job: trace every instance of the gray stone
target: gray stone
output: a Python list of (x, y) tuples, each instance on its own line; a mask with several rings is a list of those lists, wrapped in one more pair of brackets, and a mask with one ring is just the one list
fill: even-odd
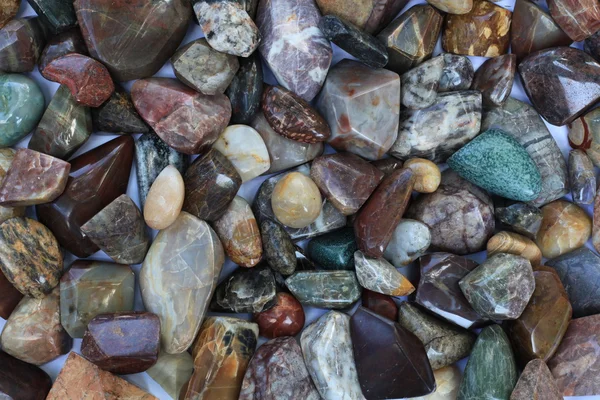
[(402, 94), (401, 101), (404, 106), (411, 109), (421, 109), (431, 106), (436, 100), (439, 84), (445, 63), (443, 56), (438, 56), (421, 64), (405, 73), (401, 77), (401, 82)]
[(460, 55), (456, 55), (448, 53), (444, 53), (443, 56), (445, 63), (439, 85), (438, 90), (440, 92), (447, 92), (464, 90), (468, 90), (471, 86), (474, 75), (474, 69), (471, 61), (468, 57)]
[(354, 273), (354, 271), (308, 271), (298, 272), (286, 279), (286, 285), (291, 292), (301, 303), (312, 306), (321, 308), (340, 309), (349, 306), (358, 300), (361, 294), (361, 289)]

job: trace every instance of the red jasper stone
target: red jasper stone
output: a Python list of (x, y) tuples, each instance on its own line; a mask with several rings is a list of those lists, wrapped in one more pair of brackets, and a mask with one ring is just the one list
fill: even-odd
[(302, 306), (298, 300), (289, 293), (279, 292), (276, 298), (277, 303), (273, 308), (259, 313), (254, 314), (254, 321), (259, 325), (259, 335), (270, 339), (278, 337), (289, 336), (294, 336), (302, 330), (305, 322), (305, 314)]
[(367, 308), (372, 311), (384, 317), (394, 321), (398, 321), (398, 307), (394, 301), (391, 296), (389, 296), (375, 292), (369, 290), (363, 289), (362, 298), (362, 306)]

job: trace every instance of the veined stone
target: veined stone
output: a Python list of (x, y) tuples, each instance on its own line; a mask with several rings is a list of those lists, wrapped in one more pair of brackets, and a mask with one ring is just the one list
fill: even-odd
[(44, 107), (45, 105), (44, 96), (40, 88), (35, 81), (21, 74), (2, 74), (0, 77), (0, 95), (3, 100), (2, 107), (0, 110), (0, 147), (6, 147), (13, 146), (34, 129), (44, 114)]
[(420, 109), (429, 107), (435, 102), (440, 81), (445, 63), (443, 56), (438, 56), (421, 64), (401, 75), (402, 99), (402, 104), (406, 107), (412, 109)]
[(583, 205), (588, 205), (593, 203), (596, 192), (596, 178), (593, 163), (584, 151), (579, 149), (575, 149), (570, 152), (568, 162), (569, 180), (573, 200), (576, 204)]
[(485, 61), (476, 72), (474, 78), (471, 89), (482, 91), (483, 105), (488, 108), (502, 106), (510, 95), (512, 90), (517, 62), (516, 54), (507, 54), (491, 58)]
[(351, 305), (359, 299), (361, 294), (361, 288), (353, 271), (304, 271), (297, 272), (284, 281), (291, 292), (301, 303), (312, 306), (322, 308), (341, 309)]
[(353, 228), (344, 228), (339, 230), (334, 231), (313, 239), (308, 243), (307, 250), (310, 259), (316, 263), (321, 268), (331, 270), (354, 270), (354, 254), (357, 250), (357, 246)]
[(472, 81), (474, 77), (474, 69), (471, 60), (465, 56), (447, 53), (443, 53), (445, 64), (439, 84), (438, 88), (438, 92), (447, 92), (465, 90), (470, 89)]
[(413, 292), (415, 289), (408, 279), (395, 269), (396, 268), (384, 259), (376, 259), (365, 256), (361, 251), (354, 252), (356, 276), (361, 286), (372, 291), (393, 296), (406, 296)]
[(540, 265), (542, 257), (541, 251), (533, 241), (528, 238), (513, 232), (501, 231), (491, 237), (487, 244), (487, 256), (489, 257), (497, 253), (507, 253), (521, 256), (522, 257), (528, 259), (533, 267)]
[(79, 29), (75, 27), (67, 31), (58, 34), (49, 39), (40, 57), (38, 65), (39, 67), (39, 71), (42, 72), (48, 63), (55, 59), (70, 53), (76, 53), (84, 55), (88, 55), (88, 51), (84, 40)]
[(41, 54), (46, 42), (47, 33), (47, 28), (38, 17), (26, 17), (12, 20), (0, 30), (0, 70), (7, 73), (20, 72), (29, 72), (33, 70)]
[(229, 159), (240, 175), (243, 183), (253, 179), (269, 170), (270, 166), (270, 160), (268, 151), (264, 141), (257, 131), (251, 127), (244, 125), (231, 125), (224, 130), (214, 144), (213, 147)]
[(407, 219), (401, 219), (395, 229), (391, 239), (384, 252), (383, 257), (395, 266), (401, 266), (408, 265), (426, 252), (430, 245), (431, 241), (431, 235), (429, 227), (423, 223), (415, 220)]
[(563, 200), (557, 200), (541, 208), (543, 217), (541, 225), (536, 237), (536, 242), (542, 253), (545, 258), (554, 258), (577, 249), (585, 244), (590, 237), (592, 232), (592, 220), (583, 209), (576, 205)]
[[(465, 14), (471, 11), (473, 4), (473, 0), (428, 0), (428, 3), (440, 10), (446, 12), (450, 14)], [(426, 398), (429, 399), (429, 397)]]
[(568, 136), (569, 144), (573, 149), (583, 149), (596, 166), (600, 165), (600, 109), (593, 109), (593, 110), (581, 116), (568, 125), (569, 131)]
[(572, 40), (576, 42), (584, 40), (596, 32), (600, 29), (600, 6), (597, 2), (588, 0), (569, 0), (563, 1), (549, 0), (548, 5), (551, 16), (556, 22)]
[(19, 10), (20, 4), (20, 0), (2, 0), (0, 4), (1, 4), (0, 11), (0, 29), (2, 27), (16, 16)]
[(32, 7), (39, 17), (50, 30), (53, 35), (77, 26), (77, 21), (74, 8), (71, 2), (48, 1), (40, 0), (27, 0), (30, 6)]
[[(257, 51), (247, 58), (240, 58), (238, 71), (227, 88), (226, 93), (231, 102), (232, 109), (231, 124), (250, 124), (255, 115), (260, 109), (260, 103), (262, 98), (263, 86), (263, 74), (261, 60)], [(259, 132), (261, 131), (254, 126)]]
[(239, 268), (227, 278), (220, 283), (216, 290), (210, 305), (212, 311), (219, 311), (239, 313), (257, 313), (272, 308), (276, 303), (276, 283), (274, 275), (270, 268), (265, 265), (260, 265), (253, 268)]

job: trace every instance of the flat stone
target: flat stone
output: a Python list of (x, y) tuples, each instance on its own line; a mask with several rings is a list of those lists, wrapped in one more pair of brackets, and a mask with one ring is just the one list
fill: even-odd
[(48, 41), (39, 59), (38, 67), (41, 73), (49, 63), (54, 60), (68, 54), (75, 53), (83, 55), (88, 55), (87, 47), (79, 29), (77, 28), (73, 28), (51, 37)]
[(294, 274), (285, 280), (287, 287), (296, 298), (303, 304), (320, 308), (337, 309), (343, 309), (353, 304), (360, 298), (361, 292), (361, 288), (353, 271), (301, 271)]
[[(413, 334), (397, 323), (380, 316), (360, 306), (351, 318), (350, 326), (352, 342), (359, 381), (364, 395), (367, 400), (373, 400), (385, 398), (398, 398), (422, 396), (433, 392), (436, 387), (433, 373), (424, 348), (420, 340)], [(390, 369), (391, 364), (396, 367)], [(396, 382), (402, 382), (401, 386)]]
[(109, 99), (99, 107), (92, 109), (93, 124), (96, 131), (108, 132), (120, 134), (127, 133), (145, 133), (149, 132), (149, 128), (140, 117), (135, 108), (128, 92), (124, 90), (121, 86), (115, 84), (115, 90)]
[(48, 227), (55, 235), (61, 246), (78, 257), (86, 258), (100, 249), (81, 231), (81, 226), (94, 216), (115, 199), (126, 192), (128, 183), (133, 156), (134, 142), (131, 136), (120, 136), (97, 147), (71, 160), (71, 174), (63, 194), (51, 203), (36, 205), (36, 210), (39, 221)]
[(557, 200), (541, 208), (543, 218), (541, 226), (536, 237), (536, 242), (542, 253), (545, 258), (554, 258), (583, 246), (591, 236), (592, 230), (592, 223), (591, 219), (584, 210), (576, 205), (563, 200)]
[(149, 227), (153, 229), (161, 230), (166, 228), (175, 222), (181, 211), (184, 202), (185, 194), (185, 188), (183, 179), (178, 169), (172, 165), (168, 165), (156, 178), (150, 188), (144, 207), (144, 220)]
[(91, 56), (107, 66), (116, 81), (126, 81), (148, 77), (155, 74), (173, 54), (185, 36), (192, 13), (190, 2), (185, 0), (161, 0), (157, 3), (150, 4), (144, 0), (135, 0), (122, 3), (109, 0), (77, 0), (74, 4), (79, 24)]
[(400, 120), (398, 137), (390, 150), (391, 155), (402, 160), (417, 157), (427, 159), (436, 163), (445, 162), (448, 157), (472, 140), (480, 131), (482, 103), (481, 93), (474, 91), (458, 91), (438, 94), (434, 104), (429, 107), (418, 110), (407, 110), (403, 112)]
[(366, 308), (388, 319), (395, 321), (398, 319), (398, 307), (392, 298), (392, 297), (368, 290), (364, 289), (362, 293), (361, 300), (361, 305)]
[[(325, 79), (332, 60), (332, 51), (329, 41), (318, 28), (320, 14), (316, 4), (295, 0), (266, 0), (259, 3), (255, 21), (262, 38), (259, 48), (260, 53), (267, 65), (273, 73), (279, 84), (309, 102), (318, 94)], [(302, 18), (288, 18), (292, 15), (302, 15)]]
[[(13, 148), (0, 148), (0, 184), (1, 184), (10, 168), (16, 152)], [(8, 219), (21, 216), (25, 216), (26, 207), (8, 207), (0, 206), (0, 224)], [(0, 301), (0, 316), (2, 316), (2, 307), (1, 305), (2, 301)], [(7, 296), (11, 291), (7, 289)]]
[(331, 69), (317, 102), (317, 109), (325, 119), (331, 129), (331, 136), (328, 142), (333, 148), (339, 151), (347, 151), (358, 155), (369, 160), (382, 159), (397, 138), (398, 118), (400, 111), (400, 78), (396, 73), (382, 69), (374, 70), (358, 62), (349, 60), (342, 60)]
[(278, 221), (287, 226), (298, 229), (307, 227), (316, 220), (321, 212), (322, 200), (319, 189), (312, 179), (298, 172), (290, 172), (277, 182), (273, 190), (271, 201), (273, 212)]
[(502, 106), (506, 101), (510, 95), (513, 85), (517, 61), (516, 55), (512, 54), (505, 54), (486, 60), (475, 73), (474, 79), (471, 88), (482, 92), (483, 105), (488, 108)]
[(401, 101), (404, 106), (411, 109), (420, 109), (429, 107), (435, 102), (439, 84), (445, 63), (443, 56), (438, 56), (421, 64), (402, 74), (401, 79), (402, 94)]
[(413, 398), (412, 400), (454, 400), (457, 398), (458, 392), (462, 377), (461, 370), (455, 366), (449, 366), (433, 371), (436, 384), (436, 390), (432, 393), (425, 396)]
[(600, 5), (594, 1), (586, 0), (568, 0), (564, 1), (548, 0), (548, 6), (552, 17), (556, 22), (573, 41), (578, 42), (583, 40), (595, 33), (600, 29)]
[(423, 344), (432, 369), (436, 370), (451, 365), (460, 360), (468, 356), (475, 341), (476, 335), (469, 331), (462, 329), (440, 320), (423, 311), (413, 303), (409, 302), (402, 302), (399, 307), (399, 324), (409, 331), (413, 333)]
[(39, 299), (27, 297), (21, 300), (6, 322), (0, 338), (0, 344), (3, 351), (27, 363), (38, 365), (45, 364), (70, 351), (73, 343), (71, 338), (61, 325), (59, 305), (59, 289), (55, 288), (51, 293), (44, 297)]
[(45, 0), (27, 0), (29, 4), (37, 14), (42, 22), (48, 27), (51, 33), (56, 34), (78, 26), (74, 8), (72, 3), (58, 0), (49, 1)]
[(276, 303), (276, 285), (273, 273), (266, 265), (261, 265), (256, 267), (248, 269), (244, 268), (238, 268), (227, 278), (221, 282), (217, 288), (211, 303), (211, 311), (219, 311), (239, 313), (257, 313), (274, 307)]
[(92, 114), (90, 108), (78, 104), (68, 88), (62, 84), (55, 93), (32, 136), (28, 144), (28, 148), (58, 158), (66, 160), (70, 158), (81, 146), (87, 142), (93, 131), (92, 118)]
[(52, 381), (49, 375), (41, 369), (35, 366), (19, 360), (0, 350), (0, 395), (9, 399), (26, 399), (41, 400), (45, 399), (52, 386)]
[(572, 148), (584, 150), (596, 166), (600, 164), (600, 109), (594, 109), (593, 110), (576, 119), (568, 125), (569, 130), (568, 137), (569, 144)]
[(183, 387), (187, 384), (192, 374), (194, 366), (192, 356), (187, 352), (176, 354), (170, 354), (160, 351), (156, 364), (145, 372), (158, 384), (174, 399), (178, 399)]
[(76, 353), (71, 351), (53, 386), (48, 395), (47, 400), (75, 400), (87, 397), (91, 399), (100, 399), (112, 396), (119, 399), (126, 400), (159, 400), (154, 396), (145, 392), (136, 386), (116, 376), (109, 372), (102, 370)]
[(4, 147), (13, 146), (33, 130), (41, 119), (44, 112), (45, 103), (44, 96), (40, 88), (35, 81), (23, 75), (9, 73), (0, 75), (0, 96), (4, 99), (2, 108), (0, 110), (0, 119), (3, 123), (0, 127), (0, 146)]
[(476, 341), (466, 366), (457, 399), (463, 400), (472, 399), (508, 399), (514, 388), (518, 377), (517, 367), (513, 355), (508, 338), (499, 325), (494, 325), (483, 328)]
[(447, 53), (443, 53), (444, 60), (445, 64), (443, 69), (438, 88), (438, 92), (445, 92), (465, 90), (470, 89), (472, 81), (474, 77), (474, 68), (470, 59), (464, 56)]
[(231, 81), (225, 93), (230, 100), (232, 109), (231, 124), (251, 124), (255, 115), (260, 109), (260, 103), (262, 98), (263, 88), (263, 78), (262, 65), (258, 53), (255, 53), (247, 58), (239, 58), (239, 69)]
[(161, 341), (163, 350), (171, 354), (181, 353), (187, 350), (195, 338), (216, 286), (225, 258), (223, 248), (216, 234), (208, 224), (190, 214), (182, 212), (174, 223), (158, 233), (145, 258), (139, 277), (142, 298), (147, 311), (157, 314), (161, 322)]
[(335, 311), (330, 311), (305, 328), (300, 339), (303, 354), (308, 370), (323, 400), (354, 399), (362, 399), (363, 397), (356, 370), (350, 333), (350, 317), (346, 314)]
[(294, 245), (289, 235), (281, 225), (269, 219), (266, 219), (261, 222), (260, 229), (265, 260), (272, 269), (284, 275), (290, 275), (295, 271), (297, 264), (297, 259)]
[(1, 4), (0, 11), (0, 29), (16, 16), (19, 10), (20, 6), (20, 0), (2, 0), (0, 3)]
[(535, 109), (550, 123), (559, 126), (569, 124), (594, 104), (600, 97), (600, 80), (597, 76), (600, 72), (600, 65), (592, 57), (580, 50), (568, 47), (562, 47), (543, 50), (529, 56), (519, 64), (519, 70), (524, 88)]
[(495, 210), (495, 215), (502, 224), (514, 231), (531, 239), (535, 239), (538, 232), (541, 226), (542, 220), (542, 212), (537, 208), (529, 204), (523, 203), (516, 203), (506, 207), (497, 207)]
[(408, 2), (404, 0), (384, 0), (377, 3), (367, 2), (356, 0), (318, 0), (317, 4), (320, 10), (323, 15), (335, 15), (340, 19), (354, 25), (359, 29), (369, 34), (376, 34), (382, 29), (389, 24)]
[(7, 73), (22, 72), (31, 72), (34, 68), (41, 54), (46, 42), (47, 32), (47, 28), (38, 17), (25, 17), (11, 20), (0, 31), (0, 70)]
[(268, 150), (260, 134), (254, 128), (244, 125), (231, 125), (222, 132), (212, 147), (226, 156), (238, 172), (244, 183), (251, 180), (269, 170), (270, 166), (270, 160)]
[(404, 163), (404, 167), (412, 170), (415, 175), (415, 184), (413, 189), (417, 192), (422, 193), (432, 193), (436, 191), (441, 181), (441, 172), (438, 166), (431, 161), (419, 158), (413, 158), (408, 160)]
[(441, 13), (429, 5), (415, 5), (394, 20), (383, 30), (377, 35), (377, 39), (383, 42), (388, 52), (389, 60), (386, 66), (389, 69), (399, 74), (403, 74), (431, 57), (438, 39), (442, 24), (444, 18)]
[(272, 400), (303, 399), (308, 400), (320, 400), (319, 393), (312, 382), (303, 359), (301, 348), (293, 337), (282, 337), (270, 340), (258, 348), (254, 356), (250, 362), (243, 381), (239, 400), (251, 400), (255, 399)]
[(542, 256), (540, 249), (537, 246), (531, 239), (513, 232), (501, 231), (490, 238), (487, 244), (487, 253), (488, 257), (497, 253), (505, 253), (517, 255), (529, 260), (533, 267), (540, 265)]
[(23, 294), (16, 289), (3, 273), (0, 273), (0, 317), (7, 320), (22, 298), (23, 298)]
[(361, 286), (369, 290), (388, 295), (395, 296), (406, 296), (412, 293), (415, 289), (408, 279), (396, 270), (394, 266), (382, 258), (376, 259), (365, 256), (361, 251), (354, 252), (356, 276)]
[(269, 339), (287, 336), (295, 336), (303, 329), (305, 321), (305, 314), (302, 305), (291, 294), (280, 292), (276, 296), (276, 305), (269, 309), (253, 315), (253, 320), (258, 324), (260, 335)]
[(496, 107), (486, 111), (482, 121), (482, 131), (493, 129), (499, 129), (511, 136), (524, 147), (535, 163), (540, 173), (542, 180), (542, 190), (532, 204), (536, 206), (541, 206), (562, 197), (568, 193), (568, 180), (566, 162), (556, 141), (539, 115), (531, 105), (509, 97), (502, 107)]
[(471, 11), (473, 4), (473, 0), (428, 0), (428, 3), (440, 10), (450, 14), (465, 14)]
[(534, 359), (527, 364), (520, 377), (510, 397), (510, 400), (527, 400), (531, 399), (560, 400), (564, 398), (560, 392), (553, 376), (545, 362), (539, 359)]
[(321, 268), (331, 270), (354, 270), (354, 253), (358, 250), (353, 229), (351, 228), (344, 228), (339, 230), (334, 231), (313, 239), (308, 243), (307, 247), (308, 257), (312, 260)]
[(88, 360), (104, 370), (117, 374), (131, 374), (143, 372), (156, 363), (160, 347), (160, 322), (157, 315), (146, 312), (128, 312), (112, 314), (100, 314), (93, 318), (89, 323), (81, 345), (81, 354)]
[(568, 162), (569, 180), (573, 201), (579, 205), (588, 205), (593, 203), (596, 191), (596, 178), (593, 164), (591, 160), (583, 150), (575, 149), (570, 152)]

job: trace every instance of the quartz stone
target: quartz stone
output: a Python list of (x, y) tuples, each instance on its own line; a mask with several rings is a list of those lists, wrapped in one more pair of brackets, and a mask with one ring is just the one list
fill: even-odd
[(510, 95), (513, 85), (517, 61), (516, 55), (512, 54), (505, 54), (487, 60), (476, 71), (472, 85), (472, 89), (482, 91), (483, 106), (489, 108), (503, 105)]
[(305, 329), (302, 334), (300, 342), (307, 368), (317, 389), (324, 400), (354, 399), (364, 399), (358, 379), (354, 358), (350, 333), (350, 317), (343, 313), (335, 311), (329, 311)]
[(309, 258), (315, 262), (320, 268), (331, 270), (354, 270), (354, 253), (358, 250), (353, 229), (349, 228), (344, 228), (339, 230), (334, 231), (313, 239), (308, 243), (307, 248)]
[(91, 56), (106, 65), (114, 78), (118, 81), (126, 81), (153, 76), (173, 54), (185, 36), (192, 13), (190, 2), (185, 0), (159, 0), (150, 4), (144, 0), (135, 0), (124, 2), (115, 2), (111, 0), (76, 0), (74, 4), (79, 24)]
[(517, 367), (513, 355), (508, 338), (499, 325), (493, 325), (484, 328), (478, 336), (466, 366), (457, 399), (461, 400), (476, 399), (508, 399), (514, 388), (518, 377)]
[(583, 150), (575, 149), (570, 152), (568, 161), (569, 181), (573, 200), (576, 204), (583, 205), (588, 205), (593, 203), (596, 190), (596, 178), (593, 164), (591, 160)]
[(412, 158), (404, 163), (404, 167), (412, 170), (415, 175), (414, 191), (421, 193), (432, 193), (436, 191), (441, 181), (441, 173), (439, 167), (434, 163), (428, 160), (419, 158)]
[(176, 220), (180, 213), (184, 202), (185, 193), (184, 181), (179, 171), (172, 165), (168, 165), (158, 176), (153, 183), (148, 194), (144, 208), (144, 220), (150, 228), (160, 230), (167, 228)]
[(197, 158), (190, 166), (184, 175), (185, 191), (185, 197), (183, 209), (201, 219), (212, 221), (219, 219), (223, 215), (234, 198), (242, 182), (241, 178), (231, 162), (221, 153), (215, 149), (210, 149), (207, 153)]
[(10, 315), (23, 297), (23, 294), (17, 290), (5, 276), (0, 270), (0, 317), (8, 321)]
[(520, 377), (510, 397), (510, 400), (528, 400), (532, 399), (557, 400), (562, 400), (563, 396), (559, 390), (555, 380), (545, 362), (539, 359), (534, 359), (527, 364)]
[(0, 3), (1, 7), (0, 8), (0, 29), (16, 16), (19, 10), (20, 6), (21, 0), (1, 0)]
[(301, 271), (294, 274), (285, 280), (288, 288), (295, 297), (303, 304), (320, 308), (337, 309), (342, 309), (348, 307), (359, 299), (361, 294), (361, 288), (353, 271)]
[(256, 267), (248, 269), (244, 268), (239, 268), (227, 278), (221, 282), (217, 288), (211, 303), (211, 310), (238, 313), (257, 313), (274, 307), (276, 303), (276, 285), (275, 278), (272, 271), (265, 265), (261, 265)]
[(387, 399), (422, 396), (433, 392), (436, 386), (432, 370), (422, 343), (416, 336), (397, 323), (382, 317), (363, 307), (359, 307), (352, 317), (350, 323), (351, 337), (359, 380), (363, 394), (367, 400)]
[(435, 370), (451, 365), (460, 360), (468, 356), (475, 341), (476, 335), (469, 331), (462, 329), (440, 320), (423, 311), (417, 306), (410, 302), (402, 302), (399, 307), (399, 324), (419, 338), (425, 347), (426, 352), (432, 369)]
[(560, 148), (543, 121), (532, 106), (512, 98), (508, 98), (504, 105), (487, 111), (484, 115), (482, 122), (482, 132), (493, 128), (499, 129), (511, 136), (521, 144), (529, 154), (539, 170), (542, 180), (542, 189), (537, 198), (533, 201), (533, 205), (540, 206), (564, 196), (568, 193), (567, 167)]
[(535, 239), (538, 232), (541, 226), (542, 220), (542, 212), (537, 208), (531, 205), (524, 203), (516, 203), (506, 207), (497, 207), (495, 210), (495, 214), (499, 221), (510, 229), (531, 239)]
[(488, 256), (498, 253), (505, 253), (518, 255), (529, 260), (532, 266), (540, 265), (542, 256), (540, 249), (537, 246), (532, 240), (524, 236), (511, 232), (501, 231), (490, 238), (487, 244), (487, 250)]
[(328, 142), (332, 147), (339, 151), (348, 151), (370, 160), (376, 160), (382, 158), (396, 140), (398, 127), (398, 116), (400, 112), (400, 77), (395, 73), (382, 69), (372, 69), (358, 62), (350, 60), (342, 60), (331, 69), (317, 102), (317, 109), (323, 116), (331, 128), (331, 136)]
[(540, 51), (530, 55), (518, 65), (524, 88), (535, 109), (551, 124), (560, 126), (568, 124), (584, 112), (600, 98), (600, 65), (592, 57), (580, 50), (568, 47), (559, 47)]
[(461, 370), (455, 366), (449, 366), (433, 371), (436, 384), (436, 390), (432, 393), (425, 396), (413, 398), (410, 400), (456, 400), (462, 377)]
[(6, 322), (0, 338), (0, 345), (5, 352), (27, 363), (38, 365), (45, 364), (70, 351), (72, 344), (72, 339), (63, 328), (60, 321), (59, 298), (59, 289), (55, 288), (51, 293), (44, 297), (39, 299), (28, 297), (22, 299)]
[(386, 47), (374, 37), (360, 29), (356, 26), (335, 15), (324, 15), (319, 22), (319, 28), (326, 38), (357, 59), (368, 66), (374, 68), (382, 68), (388, 63), (388, 55)]
[(583, 40), (595, 33), (600, 29), (600, 6), (597, 2), (588, 0), (549, 0), (548, 5), (551, 16), (556, 22), (573, 41), (578, 42)]
[(0, 70), (7, 73), (18, 72), (31, 72), (34, 68), (41, 54), (46, 42), (47, 28), (38, 17), (26, 17), (11, 20), (0, 31)]
[(329, 41), (318, 28), (320, 13), (315, 3), (298, 0), (264, 0), (259, 2), (256, 19), (256, 23), (262, 38), (259, 48), (260, 53), (280, 85), (307, 101), (311, 101), (321, 89), (332, 60), (332, 51)]
[(398, 137), (390, 150), (391, 155), (402, 160), (417, 157), (428, 159), (436, 163), (445, 162), (449, 156), (469, 142), (480, 133), (482, 102), (482, 94), (476, 91), (458, 91), (438, 94), (434, 104), (429, 107), (418, 110), (407, 110), (403, 112), (400, 120)]
[(40, 400), (44, 400), (52, 386), (52, 381), (49, 375), (41, 369), (35, 366), (17, 359), (0, 350), (0, 396), (9, 399)]
[(100, 249), (81, 231), (81, 226), (94, 216), (115, 199), (126, 192), (128, 183), (133, 156), (134, 142), (132, 136), (120, 136), (71, 160), (71, 173), (65, 190), (62, 195), (51, 203), (36, 206), (37, 218), (54, 233), (61, 246), (78, 257), (86, 258)]
[(507, 53), (510, 45), (510, 30), (512, 13), (508, 10), (488, 1), (475, 1), (473, 7), (470, 12), (461, 15), (447, 14), (442, 40), (442, 45), (444, 50), (451, 53), (472, 56), (495, 57)]
[(568, 46), (573, 42), (550, 16), (541, 7), (530, 1), (526, 0), (516, 0), (513, 12), (511, 28), (511, 52), (516, 55), (519, 62), (529, 54), (543, 49), (560, 46)]
[(523, 365), (534, 359), (538, 358), (548, 361), (556, 351), (566, 331), (572, 315), (572, 309), (569, 299), (556, 271), (549, 267), (541, 266), (534, 269), (535, 289), (529, 303), (519, 318), (507, 324), (507, 332), (511, 339), (517, 357)]
[(27, 149), (18, 149), (0, 187), (0, 206), (26, 206), (47, 203), (52, 201), (62, 194), (66, 186), (71, 164), (48, 155)]
[(254, 354), (258, 338), (258, 325), (241, 319), (224, 317), (208, 317), (204, 322), (192, 348), (192, 354), (194, 358), (194, 371), (187, 385), (182, 391), (181, 399), (228, 400), (237, 400), (240, 393), (241, 386), (250, 360)]
[(76, 353), (72, 351), (68, 357), (48, 395), (47, 400), (80, 400), (87, 397), (91, 400), (112, 398), (127, 400), (159, 400), (154, 396), (150, 395), (134, 385), (121, 378), (101, 369)]
[(471, 11), (474, 1), (472, 0), (428, 0), (428, 3), (440, 10), (450, 14), (465, 14)]
[(105, 314), (96, 315), (89, 323), (81, 345), (81, 354), (88, 360), (104, 370), (117, 374), (131, 374), (143, 372), (156, 363), (160, 347), (160, 322), (157, 315), (147, 312), (126, 312), (128, 313)]
[(72, 3), (59, 0), (27, 0), (29, 4), (37, 14), (42, 22), (48, 27), (53, 34), (65, 31), (71, 28), (77, 27), (77, 20)]
[[(15, 155), (16, 151), (11, 148), (0, 148), (0, 185), (5, 177), (11, 165)], [(0, 206), (0, 224), (8, 219), (21, 216), (25, 216), (25, 207), (6, 207)], [(0, 299), (0, 317), (3, 315), (2, 310), (2, 302)], [(10, 296), (11, 290), (7, 289), (6, 293)], [(0, 278), (1, 282), (3, 278)], [(15, 302), (13, 306), (17, 304)], [(2, 293), (1, 289), (0, 293)]]
[(108, 132), (121, 134), (126, 133), (148, 133), (149, 129), (137, 112), (132, 102), (131, 95), (120, 86), (115, 84), (115, 90), (109, 99), (99, 107), (92, 109), (93, 124), (96, 131)]
[(388, 295), (395, 296), (406, 296), (412, 293), (415, 289), (408, 279), (398, 272), (394, 266), (382, 258), (376, 259), (365, 256), (360, 250), (354, 253), (356, 276), (361, 286), (369, 290)]
[(590, 218), (583, 209), (574, 204), (568, 202), (564, 200), (557, 200), (541, 208), (543, 218), (541, 226), (536, 237), (536, 242), (542, 253), (545, 258), (554, 258), (583, 246), (591, 236), (592, 228), (592, 222)]
[(361, 300), (361, 305), (377, 314), (394, 321), (398, 320), (398, 307), (394, 301), (392, 297), (368, 290), (364, 289), (362, 293)]
[(269, 266), (274, 270), (284, 275), (290, 275), (295, 271), (297, 264), (297, 259), (294, 245), (289, 235), (281, 225), (269, 219), (266, 219), (261, 222), (260, 229), (262, 240), (262, 244), (264, 252), (264, 258)]
[(147, 254), (141, 269), (139, 277), (141, 293), (146, 310), (159, 316), (161, 323), (161, 339), (162, 349), (171, 354), (180, 353), (186, 351), (195, 338), (216, 286), (225, 257), (222, 245), (213, 229), (205, 222), (183, 211), (172, 225), (158, 233)]
[(243, 125), (231, 125), (224, 130), (212, 147), (222, 153), (233, 165), (244, 182), (251, 180), (269, 170), (270, 166), (270, 160), (268, 150), (261, 136), (256, 130), (249, 126)]
[(225, 93), (231, 101), (232, 110), (231, 123), (236, 124), (250, 124), (260, 108), (260, 103), (262, 98), (263, 86), (263, 75), (261, 62), (258, 53), (255, 53), (247, 58), (239, 58), (239, 68), (228, 87)]
[(294, 336), (298, 334), (304, 326), (305, 320), (305, 314), (301, 304), (291, 295), (280, 291), (276, 296), (276, 305), (269, 309), (253, 315), (253, 320), (258, 324), (260, 335), (269, 339), (286, 336)]
[(383, 28), (389, 24), (408, 2), (405, 0), (384, 0), (376, 3), (372, 2), (365, 2), (358, 0), (317, 0), (317, 4), (323, 15), (334, 15), (340, 19), (354, 25), (359, 29), (369, 34), (376, 34)]
[(421, 63), (431, 57), (438, 39), (443, 20), (442, 14), (434, 8), (429, 5), (415, 5), (406, 11), (398, 18), (392, 21), (377, 37), (386, 46), (389, 57), (387, 68), (399, 74), (403, 74)]
[(38, 65), (40, 72), (43, 72), (46, 66), (52, 61), (65, 55), (73, 53), (84, 55), (88, 55), (88, 51), (84, 40), (79, 29), (74, 28), (58, 34), (50, 38), (40, 57)]
[(78, 104), (66, 86), (61, 85), (57, 90), (42, 117), (28, 144), (29, 149), (44, 153), (65, 160), (69, 158), (88, 140), (92, 133), (92, 115), (89, 108)]
[(426, 108), (432, 105), (436, 100), (439, 83), (445, 63), (443, 56), (439, 56), (427, 61), (426, 61), (401, 75), (401, 84), (402, 90), (401, 101), (404, 106), (411, 109), (419, 109)]
[(355, 214), (367, 200), (381, 181), (384, 175), (379, 169), (352, 153), (336, 153), (318, 157), (312, 162), (310, 176), (326, 198), (345, 215)]
[(568, 137), (569, 144), (572, 148), (584, 150), (596, 166), (600, 165), (600, 109), (593, 109), (593, 110), (576, 119), (568, 125), (569, 130)]
[(493, 203), (488, 194), (480, 188), (461, 178), (454, 171), (448, 170), (443, 173), (440, 186), (436, 192), (429, 194), (421, 194), (412, 204), (407, 211), (405, 217), (417, 220), (424, 223), (430, 227), (431, 239), (431, 245), (433, 249), (450, 252), (461, 255), (475, 253), (484, 249), (489, 238), (493, 235), (495, 224)]
[(301, 348), (293, 337), (282, 337), (270, 340), (257, 349), (255, 355), (250, 362), (243, 381), (239, 400), (284, 400), (293, 399), (316, 400), (320, 399), (319, 393), (312, 382), (303, 358)]
[(316, 220), (321, 212), (322, 200), (319, 189), (313, 180), (298, 172), (291, 172), (278, 181), (273, 190), (271, 201), (273, 212), (278, 221), (289, 227), (296, 228), (305, 228)]
[(188, 166), (188, 160), (186, 156), (171, 148), (155, 134), (148, 133), (141, 136), (135, 143), (135, 160), (140, 201), (141, 205), (144, 206), (147, 196), (152, 184), (158, 176), (167, 166), (172, 165), (183, 175)]
[(192, 374), (194, 366), (192, 357), (187, 351), (179, 354), (170, 354), (160, 351), (156, 364), (145, 372), (157, 383), (174, 399), (178, 399), (182, 389), (187, 383)]
[(42, 117), (45, 105), (44, 96), (40, 88), (35, 81), (23, 75), (17, 74), (2, 74), (0, 77), (0, 96), (3, 99), (0, 111), (0, 147), (6, 147), (13, 146), (34, 129)]
[(57, 241), (48, 228), (35, 220), (23, 217), (16, 217), (3, 222), (0, 226), (0, 270), (5, 276), (20, 292), (29, 297), (42, 298), (51, 292), (59, 283), (63, 270), (63, 257)]
[(474, 70), (472, 62), (468, 57), (447, 53), (443, 53), (445, 64), (442, 73), (438, 88), (438, 92), (445, 92), (465, 90), (470, 89), (472, 81), (474, 77)]

